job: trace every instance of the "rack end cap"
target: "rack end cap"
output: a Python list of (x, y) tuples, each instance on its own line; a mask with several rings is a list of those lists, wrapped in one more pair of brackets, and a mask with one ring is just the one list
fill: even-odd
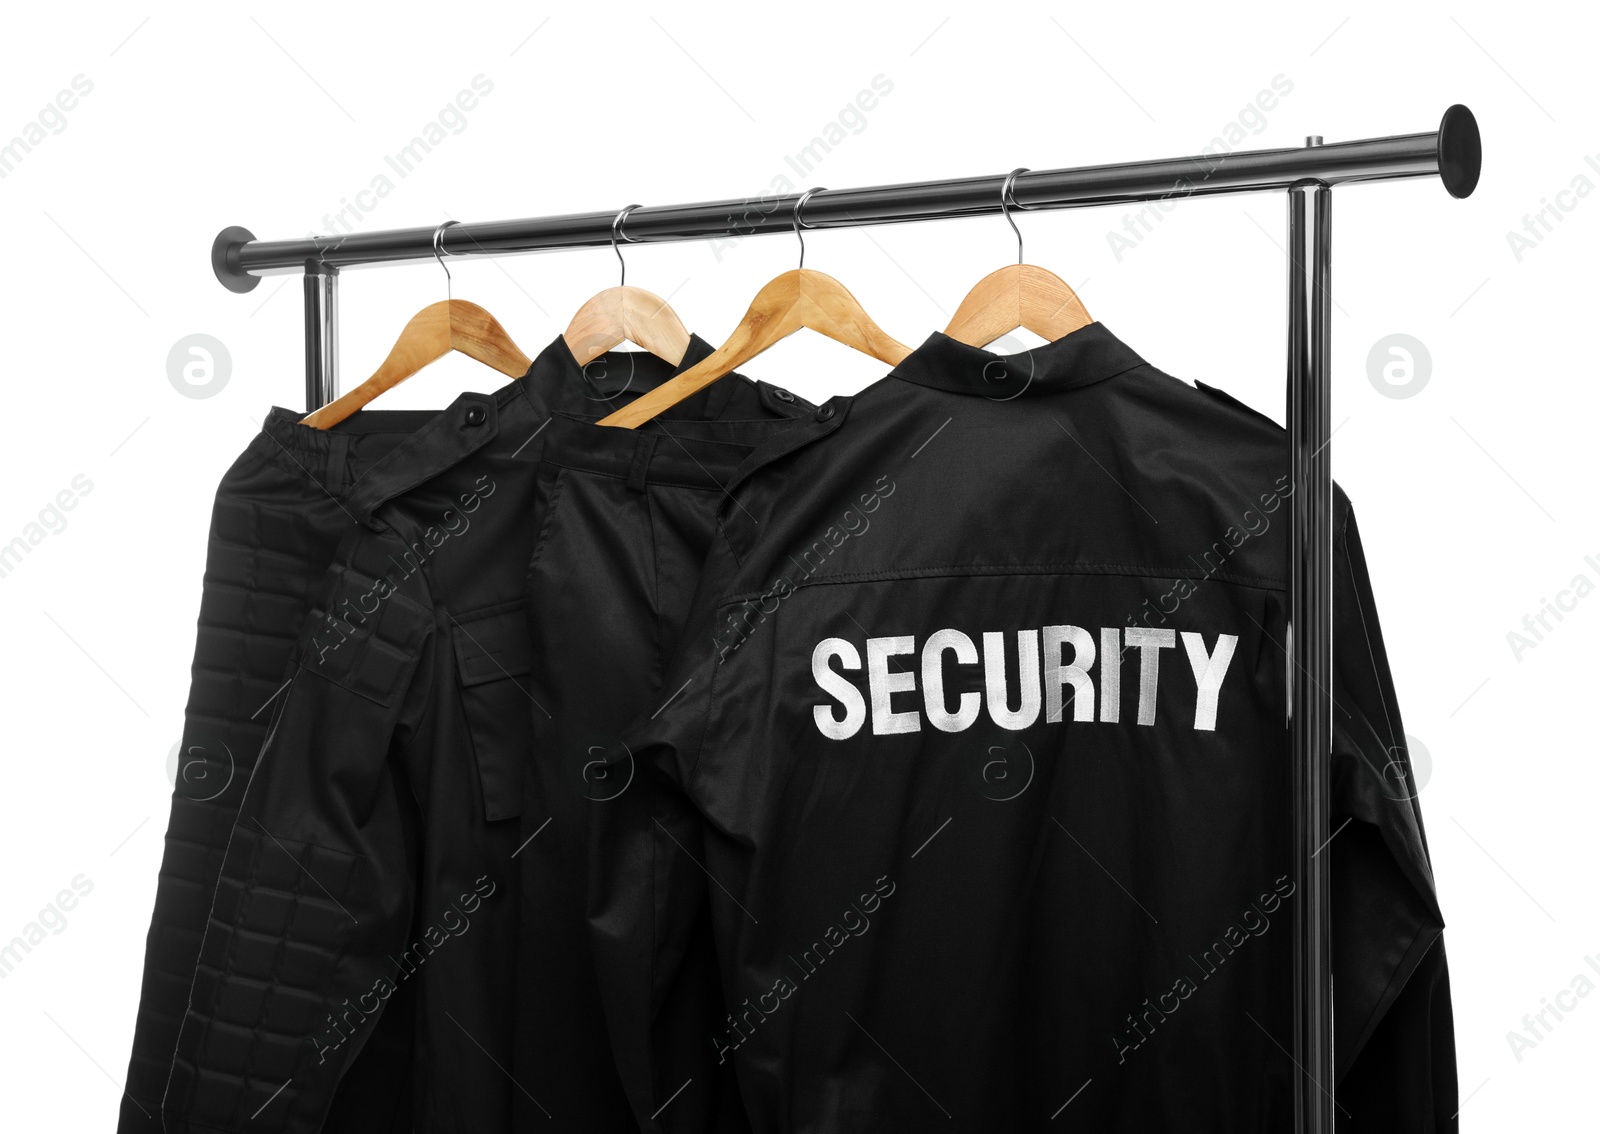
[(1460, 103), (1449, 107), (1444, 114), (1438, 131), (1437, 156), (1440, 177), (1451, 196), (1459, 199), (1469, 197), (1476, 188), (1481, 170), (1482, 158), (1481, 136), (1475, 117), (1469, 108)]
[(213, 244), (211, 259), (214, 273), (223, 286), (234, 293), (245, 293), (254, 289), (260, 282), (260, 277), (240, 269), (237, 252), (242, 245), (256, 240), (255, 234), (240, 226), (230, 226), (219, 233)]

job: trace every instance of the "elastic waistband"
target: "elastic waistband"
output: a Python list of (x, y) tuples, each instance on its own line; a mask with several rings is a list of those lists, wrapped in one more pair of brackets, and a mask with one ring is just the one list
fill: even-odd
[(546, 427), (541, 460), (546, 464), (621, 478), (638, 488), (655, 485), (721, 489), (758, 444), (796, 424), (796, 419), (732, 421), (652, 421), (637, 431), (596, 425), (577, 415), (555, 414)]
[(300, 424), (305, 413), (273, 406), (262, 423), (262, 432), (252, 443), (274, 451), (286, 449), (297, 454), (320, 455), (341, 447), (340, 438), (374, 435), (410, 436), (437, 416), (437, 410), (362, 410), (327, 430)]

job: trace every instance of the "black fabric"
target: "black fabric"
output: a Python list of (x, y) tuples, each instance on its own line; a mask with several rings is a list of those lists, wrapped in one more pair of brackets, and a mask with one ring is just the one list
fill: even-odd
[[(742, 466), (676, 660), (660, 683), (674, 698), (625, 733), (595, 777), (643, 767), (631, 838), (624, 811), (591, 806), (591, 936), (612, 1021), (634, 1020), (618, 1049), (660, 1050), (667, 1022), (638, 1016), (634, 1001), (662, 1004), (697, 960), (683, 945), (709, 913), (729, 1012), (702, 1050), (735, 1068), (756, 1131), (1093, 1129), (1110, 1131), (1281, 1130), (1291, 1127), (1292, 902), (1285, 680), (1286, 443), (1283, 431), (1259, 415), (1160, 373), (1095, 324), (1037, 350), (1002, 358), (935, 334), (892, 374), (854, 398), (835, 398)], [(1353, 515), (1336, 489), (1333, 910), (1340, 1123), (1349, 1130), (1454, 1130), (1456, 1091), (1446, 963), (1420, 813)], [(624, 1064), (630, 1087), (663, 1104), (672, 1083)]]
[[(398, 444), (434, 417), (430, 411), (362, 411), (328, 432), (297, 424), (300, 414), (277, 407), (219, 484), (211, 520), (192, 674), (166, 841), (146, 948), (142, 988), (118, 1129), (126, 1134), (161, 1131), (159, 1112), (227, 840), (270, 718), (269, 703), (286, 678), (294, 643), (341, 534), (355, 522), (340, 498)], [(383, 1060), (373, 1090), (353, 1084), (342, 1130), (396, 1130), (389, 1116), (405, 1113), (404, 1068), (409, 1059), (409, 1036), (402, 1050)]]
[[(1433, 881), (1418, 800), (1419, 788), (1405, 749), (1405, 735), (1353, 511), (1346, 513), (1346, 526), (1336, 534), (1335, 625), (1335, 751), (1356, 755), (1337, 766), (1333, 785), (1336, 813), (1354, 820), (1335, 836), (1333, 857), (1333, 971), (1337, 993), (1335, 1026), (1340, 1129), (1364, 1133), (1455, 1130), (1458, 1108), (1452, 1008), (1445, 944), (1433, 902)], [(1410, 810), (1413, 821), (1389, 822), (1390, 811)]]
[[(336, 1129), (339, 1083), (360, 1071), (360, 1054), (383, 1040), (392, 1009), (407, 1006), (415, 1015), (408, 1120), (420, 1129), (509, 1130), (513, 1094), (537, 1096), (546, 1084), (517, 1082), (509, 1074), (518, 897), (513, 876), (520, 808), (520, 768), (529, 756), (525, 571), (535, 532), (530, 520), (539, 454), (553, 403), (594, 419), (674, 373), (660, 361), (614, 353), (582, 369), (559, 338), (536, 359), (528, 375), (491, 396), (467, 394), (376, 462), (347, 494), (346, 505), (363, 523), (346, 527), (297, 644), (289, 682), (272, 703), (272, 725), (230, 835), (163, 1104), (166, 1130)], [(783, 402), (771, 388), (730, 377), (663, 420), (689, 432), (710, 406), (761, 413)], [(552, 1070), (552, 1097), (612, 1075), (608, 1064), (569, 1062)], [(695, 338), (684, 366), (711, 351)], [(550, 1017), (550, 1028), (579, 1024)]]
[[(694, 958), (672, 991), (656, 999), (643, 987), (608, 998), (622, 1036), (644, 1035), (643, 1020), (659, 1020), (663, 1032), (656, 1050), (611, 1045), (583, 925), (587, 884), (587, 811), (597, 809), (643, 852), (628, 886), (649, 886), (650, 802), (659, 791), (633, 783), (660, 773), (628, 765), (603, 778), (593, 775), (626, 721), (652, 713), (673, 692), (661, 688), (662, 672), (690, 606), (728, 482), (756, 443), (793, 423), (767, 420), (718, 422), (692, 432), (674, 421), (653, 433), (605, 429), (558, 418), (547, 431), (535, 513), (541, 530), (527, 572), (535, 758), (529, 766), (519, 858), (523, 894), (546, 896), (524, 906), (519, 958), (518, 1077), (530, 1081), (584, 1047), (583, 1059), (622, 1066), (629, 1081), (649, 1080), (649, 1088), (624, 1097), (621, 1080), (612, 1078), (606, 1120), (575, 1124), (566, 1117), (586, 1111), (544, 1100), (559, 1129), (635, 1129), (656, 1111), (667, 1130), (699, 1131), (743, 1124), (734, 1082), (706, 1063), (703, 1037), (722, 1015), (707, 921), (690, 925), (685, 945)], [(518, 1128), (553, 1127), (524, 1099)], [(544, 1022), (551, 1013), (588, 1026), (556, 1032)], [(558, 894), (571, 914), (552, 916)], [(812, 407), (789, 402), (798, 414)]]

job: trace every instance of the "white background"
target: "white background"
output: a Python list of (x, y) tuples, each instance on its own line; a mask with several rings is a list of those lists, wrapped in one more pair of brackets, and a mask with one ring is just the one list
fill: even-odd
[[(0, 983), (0, 1128), (109, 1130), (128, 1054), (170, 789), (165, 762), (181, 731), (212, 492), (269, 407), (303, 403), (299, 277), (272, 276), (246, 296), (219, 287), (207, 260), (217, 230), (240, 223), (266, 239), (329, 231), (323, 219), (388, 172), (394, 189), (356, 220), (361, 230), (755, 195), (775, 185), (839, 187), (1192, 154), (1238, 123), (1247, 149), (1432, 130), (1451, 102), (1470, 104), (1486, 139), (1483, 181), (1471, 200), (1453, 201), (1434, 180), (1343, 188), (1335, 195), (1335, 464), (1361, 520), (1407, 731), (1432, 760), (1421, 798), (1448, 928), (1465, 1129), (1590, 1128), (1600, 995), (1587, 997), (1518, 1060), (1507, 1038), (1600, 955), (1596, 886), (1595, 652), (1600, 596), (1588, 595), (1518, 658), (1506, 637), (1581, 574), (1600, 584), (1600, 533), (1594, 501), (1596, 195), (1563, 194), (1581, 176), (1600, 186), (1592, 34), (1575, 5), (1413, 11), (1404, 6), (832, 6), (812, 0), (715, 12), (699, 6), (371, 6), (30, 6), (9, 15), (0, 85), (0, 140), (19, 132), (81, 74), (93, 87), (1, 180), (0, 322), (6, 342), (0, 544), (20, 534), (80, 474), (93, 487), (1, 584), (0, 942), (20, 932), (79, 874), (94, 888)], [(1222, 387), (1281, 420), (1284, 360), (1284, 204), (1269, 195), (1184, 201), (1120, 258), (1109, 242), (1127, 209), (1022, 215), (1028, 257), (1078, 285), (1090, 311), (1161, 369)], [(842, 278), (890, 333), (913, 345), (944, 323), (969, 285), (1016, 254), (1004, 222), (990, 219), (810, 234), (808, 264)], [(691, 329), (720, 342), (761, 283), (795, 263), (794, 240), (762, 236), (715, 250), (704, 243), (629, 249), (629, 280), (668, 296)], [(605, 250), (454, 263), (455, 294), (491, 308), (530, 355), (556, 336), (584, 298), (616, 281), (616, 259)], [(414, 310), (445, 296), (443, 273), (432, 263), (344, 274), (341, 355), (347, 389), (371, 371)], [(804, 334), (746, 368), (817, 400), (880, 377), (877, 362)], [(168, 380), (168, 351), (197, 331), (220, 339), (232, 363), (227, 385), (211, 398), (183, 397)], [(1408, 399), (1384, 397), (1369, 378), (1369, 351), (1394, 332), (1416, 337), (1432, 360), (1429, 384)], [(501, 377), (460, 356), (439, 363), (379, 403), (391, 408), (440, 406), (464, 388), (495, 390)], [(493, 89), (407, 178), (385, 163), (480, 74)], [(805, 175), (787, 163), (879, 77), (893, 88)], [(1570, 206), (1519, 258), (1507, 238), (1548, 200)], [(1268, 112), (1249, 108), (1279, 75), (1293, 86)]]

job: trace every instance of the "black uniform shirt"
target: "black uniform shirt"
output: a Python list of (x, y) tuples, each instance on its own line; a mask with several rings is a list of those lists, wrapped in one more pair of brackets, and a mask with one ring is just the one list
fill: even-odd
[[(835, 398), (744, 465), (667, 690), (679, 691), (613, 757), (660, 766), (683, 794), (654, 803), (648, 870), (638, 838), (614, 828), (622, 810), (595, 807), (592, 929), (605, 988), (668, 1000), (688, 919), (709, 901), (730, 1016), (705, 1042), (710, 1062), (733, 1060), (757, 1131), (1046, 1128), (1133, 1131), (1286, 1129), (1290, 1121), (1292, 885), (1284, 640), (1289, 483), (1283, 430), (1225, 395), (1169, 378), (1095, 323), (1033, 352), (1001, 357), (936, 334), (885, 378), (854, 398)], [(1341, 1120), (1361, 1130), (1452, 1128), (1456, 1086), (1441, 924), (1404, 738), (1353, 515), (1335, 490), (1334, 956)]]

